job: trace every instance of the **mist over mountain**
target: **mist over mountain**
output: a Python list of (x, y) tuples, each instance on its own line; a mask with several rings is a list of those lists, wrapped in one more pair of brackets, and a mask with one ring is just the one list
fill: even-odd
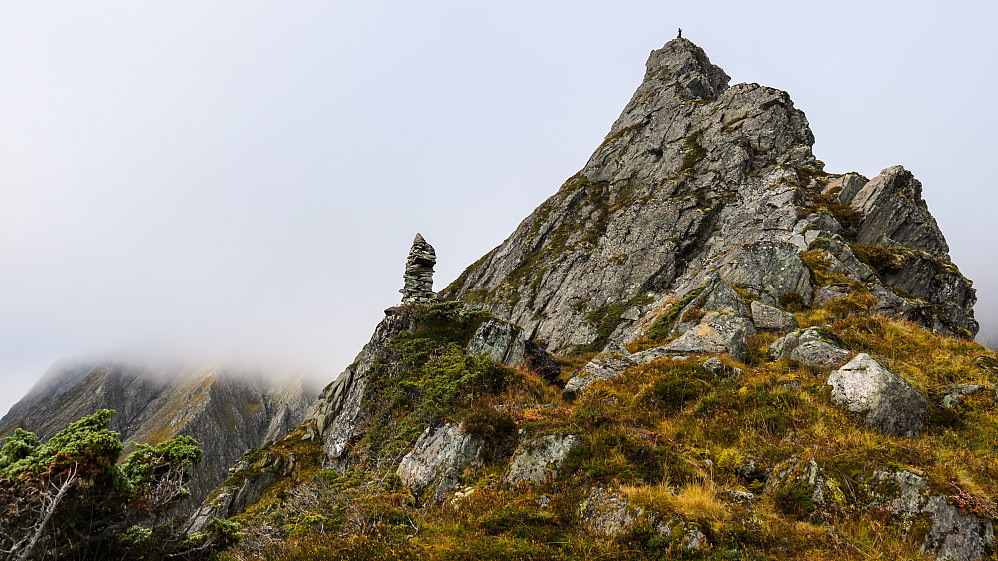
[(66, 361), (49, 370), (37, 384), (0, 419), (0, 437), (8, 436), (15, 428), (26, 429), (45, 441), (77, 420), (101, 409), (116, 410), (109, 429), (120, 433), (122, 442), (134, 441), (154, 445), (181, 435), (193, 436), (205, 453), (205, 460), (194, 468), (191, 489), (193, 502), (199, 502), (225, 478), (227, 470), (246, 450), (282, 436), (302, 422), (319, 388), (308, 380), (276, 378), (257, 373), (174, 366), (167, 364), (147, 365), (109, 361), (77, 363)]

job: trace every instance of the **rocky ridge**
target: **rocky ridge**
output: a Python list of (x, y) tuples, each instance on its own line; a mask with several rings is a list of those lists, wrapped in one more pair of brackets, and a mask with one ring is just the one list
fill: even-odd
[[(481, 304), (497, 316), (522, 326), (532, 338), (545, 341), (551, 350), (565, 351), (577, 347), (600, 348), (610, 340), (633, 340), (671, 298), (682, 298), (715, 276), (745, 290), (767, 305), (777, 305), (793, 297), (809, 304), (824, 282), (813, 278), (803, 259), (815, 250), (846, 280), (866, 285), (882, 311), (922, 323), (937, 331), (972, 336), (979, 330), (972, 311), (976, 298), (971, 285), (949, 260), (947, 244), (921, 196), (921, 184), (900, 166), (888, 168), (870, 181), (856, 174), (829, 175), (811, 151), (814, 139), (804, 115), (785, 92), (755, 84), (728, 85), (728, 76), (689, 40), (676, 39), (649, 57), (644, 80), (588, 163), (527, 218), (505, 242), (466, 270), (442, 295)], [(820, 244), (835, 244), (831, 251)]]
[[(391, 308), (353, 364), (321, 392), (302, 426), (274, 445), (248, 454), (196, 518), (232, 517), (253, 530), (245, 555), (259, 554), (261, 544), (298, 535), (303, 495), (332, 510), (307, 520), (316, 541), (331, 533), (371, 548), (390, 543), (382, 558), (411, 554), (439, 558), (523, 552), (524, 559), (638, 555), (643, 558), (795, 558), (802, 550), (827, 558), (864, 558), (864, 551), (893, 551), (901, 558), (975, 559), (993, 555), (998, 481), (991, 444), (998, 430), (991, 356), (968, 340), (977, 332), (972, 284), (960, 273), (911, 173), (897, 165), (872, 178), (826, 173), (810, 150), (815, 138), (787, 93), (755, 84), (728, 85), (728, 76), (689, 40), (676, 39), (649, 56), (644, 81), (585, 167), (528, 217), (505, 242), (467, 269), (444, 291)], [(409, 269), (421, 238), (416, 237), (402, 294), (413, 294)]]

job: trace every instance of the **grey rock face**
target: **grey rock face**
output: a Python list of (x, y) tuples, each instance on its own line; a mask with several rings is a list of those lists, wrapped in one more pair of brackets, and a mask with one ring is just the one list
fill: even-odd
[(856, 241), (889, 247), (905, 247), (925, 251), (937, 258), (949, 261), (948, 246), (934, 219), (928, 211), (926, 203), (922, 198), (922, 185), (909, 171), (900, 166), (894, 166), (884, 170), (864, 186), (850, 202), (852, 207), (863, 212), (864, 216), (860, 224)]
[(827, 384), (832, 387), (831, 396), (833, 401), (846, 407), (849, 412), (862, 416), (866, 424), (886, 434), (912, 437), (918, 433), (925, 419), (928, 404), (926, 398), (905, 381), (865, 353), (861, 353), (847, 364), (829, 376)]
[(798, 324), (796, 316), (791, 313), (783, 311), (771, 306), (768, 306), (758, 301), (752, 301), (751, 306), (752, 320), (755, 327), (759, 329), (770, 330), (784, 331), (796, 329)]
[(417, 440), (413, 448), (402, 460), (396, 472), (404, 484), (418, 497), (433, 488), (432, 501), (437, 503), (457, 488), (463, 470), (475, 461), (481, 449), (481, 438), (473, 435), (463, 434), (458, 426), (450, 423), (439, 423), (426, 429)]
[(932, 527), (922, 546), (922, 551), (942, 560), (953, 561), (973, 561), (984, 558), (994, 552), (994, 529), (992, 521), (973, 514), (962, 513), (942, 496), (935, 495), (931, 498), (924, 509), (932, 520)]
[(519, 366), (524, 364), (526, 339), (523, 330), (512, 324), (498, 320), (491, 319), (486, 321), (476, 330), (469, 343), (467, 349), (468, 354), (484, 354), (490, 357), (494, 361), (512, 366)]
[(769, 241), (752, 243), (740, 247), (733, 252), (731, 257), (724, 262), (718, 270), (718, 274), (729, 284), (743, 285), (762, 295), (770, 297), (770, 303), (777, 303), (780, 297), (792, 293), (800, 294), (805, 302), (809, 302), (811, 293), (810, 272), (800, 258), (798, 249), (788, 242)]
[(921, 544), (921, 551), (937, 559), (951, 561), (970, 561), (987, 558), (995, 549), (993, 521), (971, 513), (963, 513), (947, 501), (945, 496), (932, 494), (926, 479), (907, 471), (875, 471), (866, 483), (869, 496), (865, 498), (865, 507), (888, 511), (905, 530), (910, 530), (917, 521), (926, 521), (929, 529)]
[(433, 268), (436, 262), (435, 249), (417, 232), (408, 256), (404, 277), (405, 285), (400, 291), (403, 295), (402, 303), (412, 303), (429, 302), (435, 300), (435, 294), (432, 289), (432, 280)]
[[(952, 263), (942, 261), (925, 252), (905, 249), (899, 257), (878, 269), (879, 276), (888, 286), (921, 299), (923, 303), (903, 301), (900, 306), (895, 306), (900, 316), (927, 326), (935, 332), (955, 334), (962, 336), (974, 336), (980, 328), (973, 314), (973, 307), (977, 300), (971, 281), (965, 278)], [(946, 322), (940, 321), (940, 311)]]
[(697, 326), (687, 331), (676, 340), (666, 345), (665, 350), (675, 354), (689, 355), (694, 354), (709, 354), (730, 353), (732, 357), (740, 361), (745, 360), (748, 351), (747, 338), (755, 334), (755, 330), (750, 321), (746, 318), (723, 312), (709, 312)]
[(546, 435), (523, 443), (515, 454), (504, 480), (508, 484), (514, 485), (524, 482), (535, 484), (541, 483), (548, 479), (557, 477), (560, 469), (573, 449), (582, 444), (582, 439), (574, 435)]

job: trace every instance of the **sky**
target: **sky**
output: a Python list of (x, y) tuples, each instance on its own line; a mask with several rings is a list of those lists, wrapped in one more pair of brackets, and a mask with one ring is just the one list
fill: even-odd
[(331, 380), (355, 357), (388, 307), (399, 302), (404, 261), (416, 231), (437, 248), (437, 289), (508, 236), (522, 219), (584, 165), (641, 81), (648, 53), (675, 37), (678, 26), (732, 77), (731, 83), (755, 82), (785, 90), (806, 114), (817, 140), (813, 151), (831, 173), (857, 171), (869, 177), (899, 163), (923, 182), (924, 197), (949, 242), (954, 261), (977, 286), (982, 337), (998, 338), (997, 177), (993, 170), (998, 113), (995, 103), (998, 5), (993, 2), (771, 2), (559, 1), (455, 2), (315, 1), (0, 1), (0, 412), (6, 411), (55, 361), (108, 357), (212, 361)]

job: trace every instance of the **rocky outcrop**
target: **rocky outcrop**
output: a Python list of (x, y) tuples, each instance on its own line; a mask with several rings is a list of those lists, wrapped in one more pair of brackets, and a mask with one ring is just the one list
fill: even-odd
[(636, 505), (621, 494), (608, 489), (596, 487), (590, 489), (580, 507), (579, 517), (582, 524), (590, 533), (605, 537), (619, 537), (625, 534), (638, 524), (647, 523), (658, 536), (674, 546), (675, 550), (690, 552), (700, 551), (711, 547), (708, 538), (696, 525), (685, 520), (679, 516), (665, 516)]
[(750, 320), (727, 312), (715, 312), (707, 313), (698, 325), (688, 330), (677, 339), (665, 346), (665, 350), (678, 355), (730, 353), (735, 360), (745, 361), (748, 349), (747, 338), (755, 334), (755, 330)]
[(817, 522), (831, 522), (832, 516), (858, 508), (889, 515), (887, 520), (916, 541), (922, 552), (937, 559), (949, 561), (969, 561), (986, 558), (995, 551), (994, 523), (992, 519), (952, 504), (951, 499), (969, 500), (958, 487), (953, 490), (957, 493), (950, 497), (934, 492), (926, 479), (909, 471), (877, 470), (862, 472), (848, 478), (841, 470), (824, 470), (812, 459), (791, 458), (774, 469), (765, 486), (765, 492), (773, 497), (774, 505), (785, 514)]
[(833, 514), (841, 511), (848, 501), (839, 481), (827, 473), (812, 459), (792, 458), (774, 468), (766, 480), (764, 491), (773, 496), (777, 509), (783, 513), (797, 518), (815, 521), (825, 521)]
[(402, 460), (396, 472), (402, 481), (416, 497), (423, 497), (431, 491), (427, 498), (432, 502), (438, 502), (456, 489), (463, 471), (477, 459), (482, 447), (481, 437), (463, 433), (458, 425), (447, 423), (438, 423), (426, 429), (417, 440), (412, 449)]
[[(970, 561), (987, 558), (995, 552), (994, 522), (989, 518), (961, 509), (950, 503), (946, 496), (933, 493), (925, 479), (911, 472), (903, 471), (876, 471), (862, 482), (867, 494), (863, 499), (865, 508), (884, 510), (907, 531), (923, 535), (920, 545), (922, 552), (941, 560), (952, 561)], [(957, 496), (963, 492), (956, 488)]]
[(416, 327), (416, 318), (401, 308), (388, 308), (385, 317), (376, 328), (371, 338), (352, 363), (316, 397), (306, 421), (312, 438), (321, 438), (324, 443), (324, 466), (342, 471), (349, 467), (348, 446), (362, 437), (366, 428), (366, 422), (362, 415), (363, 400), (372, 369), (378, 363), (392, 364), (391, 339), (405, 331), (413, 331)]
[(752, 320), (755, 327), (759, 329), (765, 330), (786, 331), (796, 329), (798, 325), (797, 318), (792, 313), (786, 312), (774, 307), (766, 305), (759, 301), (752, 301), (751, 306)]
[(472, 337), (467, 347), (467, 353), (472, 354), (485, 354), (494, 361), (512, 366), (522, 366), (525, 362), (525, 350), (526, 342), (525, 335), (522, 329), (510, 323), (494, 319), (489, 319), (482, 323)]
[(831, 388), (832, 401), (842, 405), (851, 413), (861, 416), (866, 424), (886, 434), (902, 436), (913, 436), (918, 433), (925, 419), (928, 404), (927, 399), (905, 381), (865, 353), (861, 353), (847, 364), (829, 376), (827, 383)]
[[(971, 310), (976, 298), (969, 282), (949, 262), (947, 245), (921, 197), (921, 184), (898, 165), (869, 181), (855, 173), (836, 176), (825, 173), (810, 151), (814, 140), (806, 119), (785, 92), (753, 84), (727, 85), (727, 75), (708, 60), (703, 51), (685, 39), (676, 39), (650, 55), (644, 80), (586, 166), (520, 224), (513, 235), (464, 272), (441, 296), (482, 304), (496, 316), (522, 326), (530, 338), (541, 340), (554, 352), (602, 347), (608, 342), (625, 343), (641, 337), (669, 305), (719, 279), (768, 306), (779, 307), (787, 300), (810, 306), (818, 289), (827, 300), (836, 278), (846, 282), (843, 297), (858, 289), (877, 294), (877, 311), (916, 321), (937, 331), (972, 336), (978, 329)], [(857, 245), (924, 253), (945, 270), (910, 260), (903, 273), (864, 264), (850, 248), (855, 238)], [(829, 271), (811, 270), (825, 261)]]
[(949, 261), (949, 247), (922, 197), (922, 185), (909, 171), (900, 166), (894, 166), (884, 170), (869, 182), (848, 202), (853, 208), (863, 213), (856, 241), (886, 247), (904, 247), (924, 251), (939, 259)]
[(575, 435), (545, 435), (522, 443), (514, 455), (504, 479), (507, 484), (514, 485), (521, 483), (528, 482), (535, 485), (558, 476), (560, 469), (567, 459), (572, 451), (583, 443), (582, 439)]
[(567, 399), (577, 399), (585, 389), (597, 381), (613, 379), (623, 374), (625, 370), (637, 364), (630, 353), (623, 348), (615, 345), (610, 345), (588, 363), (568, 381), (563, 391), (563, 396)]
[(432, 287), (433, 268), (436, 262), (436, 255), (434, 249), (418, 232), (415, 237), (407, 260), (404, 277), (404, 287), (399, 291), (403, 294), (402, 303), (417, 303), (433, 301), (435, 297)]
[(939, 405), (946, 409), (956, 409), (963, 405), (967, 398), (984, 393), (988, 394), (993, 405), (997, 396), (994, 387), (978, 384), (955, 384), (944, 389), (942, 398), (939, 401)]
[[(748, 83), (728, 88), (726, 75), (710, 63), (703, 51), (685, 39), (676, 39), (650, 56), (644, 82), (585, 167), (522, 223), (508, 240), (462, 274), (444, 295), (483, 303), (497, 316), (523, 326), (532, 337), (545, 340), (552, 351), (595, 340), (598, 334), (586, 327), (585, 316), (604, 306), (621, 304), (650, 292), (663, 295), (684, 272), (705, 272), (705, 260), (720, 250), (727, 252), (734, 244), (715, 235), (728, 222), (739, 239), (757, 243), (723, 271), (732, 278), (763, 284), (769, 280), (749, 274), (737, 263), (791, 259), (767, 243), (777, 238), (764, 232), (792, 227), (798, 218), (792, 204), (783, 207), (784, 213), (756, 211), (799, 199), (793, 186), (781, 180), (783, 173), (770, 174), (781, 161), (815, 166), (809, 147), (814, 140), (806, 121), (784, 92)], [(776, 293), (791, 286), (798, 290), (807, 286), (807, 276), (791, 262), (774, 284)]]
[(180, 504), (181, 510), (194, 509), (226, 476), (226, 472), (248, 449), (279, 438), (295, 428), (304, 418), (317, 391), (300, 380), (270, 380), (263, 377), (209, 368), (154, 369), (132, 364), (107, 362), (94, 365), (75, 365), (50, 373), (38, 389), (25, 398), (27, 406), (16, 404), (0, 422), (0, 435), (5, 435), (17, 427), (36, 433), (44, 441), (73, 422), (102, 408), (117, 410), (109, 428), (120, 433), (122, 442), (158, 443), (182, 435), (194, 437), (204, 453), (204, 460), (192, 470), (192, 481), (187, 485), (193, 496)]

